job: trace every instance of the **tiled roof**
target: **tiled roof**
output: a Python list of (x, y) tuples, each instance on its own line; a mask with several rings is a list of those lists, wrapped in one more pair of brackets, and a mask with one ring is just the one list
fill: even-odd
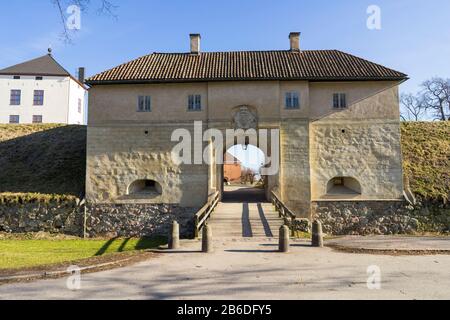
[(204, 52), (199, 54), (181, 53), (156, 53), (142, 57), (91, 77), (85, 81), (90, 85), (112, 83), (180, 82), (242, 80), (301, 80), (322, 81), (345, 80), (401, 80), (406, 79), (407, 75), (380, 65), (337, 50), (313, 50), (300, 52), (284, 51), (250, 51), (228, 52)]
[(28, 61), (19, 64), (0, 70), (0, 75), (35, 75), (58, 76), (70, 76), (70, 73), (61, 66), (51, 55), (47, 54), (47, 55)]

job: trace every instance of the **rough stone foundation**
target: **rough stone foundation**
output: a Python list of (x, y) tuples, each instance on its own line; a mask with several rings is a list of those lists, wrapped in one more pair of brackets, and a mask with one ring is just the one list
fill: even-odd
[(199, 208), (184, 208), (176, 205), (156, 204), (145, 205), (128, 204), (124, 205), (88, 205), (87, 226), (87, 235), (90, 237), (104, 236), (105, 237), (131, 237), (154, 236), (168, 236), (171, 224), (175, 219), (180, 225), (180, 236), (184, 238), (189, 238), (193, 237), (194, 225), (194, 216)]
[(314, 202), (312, 207), (313, 217), (322, 222), (324, 232), (328, 234), (337, 235), (374, 235), (409, 234), (416, 232), (419, 228), (419, 220), (415, 218), (404, 202), (400, 201), (322, 201), (318, 202)]
[[(450, 232), (450, 208), (445, 205), (426, 206), (414, 208), (406, 206), (405, 202), (381, 201), (319, 201), (312, 204), (313, 218), (322, 221), (325, 234), (337, 235), (408, 234), (416, 232)], [(194, 214), (199, 210), (195, 208), (185, 208), (175, 205), (88, 205), (86, 221), (87, 237), (120, 237), (167, 236), (173, 219), (179, 222), (181, 237), (186, 238), (193, 237)], [(75, 201), (68, 201), (60, 203), (53, 202), (47, 203), (5, 204), (0, 206), (0, 232), (15, 233), (25, 233), (40, 232), (57, 233), (78, 236), (83, 236), (84, 222), (84, 207), (78, 207)], [(293, 222), (287, 219), (286, 224), (296, 231), (310, 232), (310, 222), (306, 219), (298, 219)]]
[[(194, 220), (194, 214), (199, 210), (195, 208), (184, 208), (174, 205), (150, 205), (91, 205), (87, 206), (86, 229), (88, 237), (132, 237), (155, 236), (167, 236), (171, 225), (174, 220), (180, 223), (180, 236), (186, 238), (193, 238)], [(61, 203), (33, 203), (4, 205), (0, 206), (0, 232), (13, 233), (27, 233), (42, 232), (71, 235), (82, 237), (84, 230), (84, 207), (77, 206), (75, 202), (65, 202)]]
[(15, 204), (6, 204), (0, 206), (0, 232), (15, 233), (28, 233), (37, 232), (60, 233), (77, 236), (82, 235), (84, 222), (83, 213), (75, 202), (68, 202), (58, 203), (37, 203)]
[(298, 218), (293, 221), (289, 219), (285, 219), (284, 222), (290, 229), (291, 230), (295, 232), (304, 232), (309, 233), (311, 230), (311, 225), (309, 220), (305, 218)]

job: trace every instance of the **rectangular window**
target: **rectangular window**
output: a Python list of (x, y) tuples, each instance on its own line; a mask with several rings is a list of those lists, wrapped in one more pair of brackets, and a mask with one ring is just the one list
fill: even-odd
[(344, 93), (336, 93), (334, 94), (333, 95), (333, 108), (338, 109), (343, 109), (347, 108), (347, 101), (346, 94)]
[(139, 96), (138, 99), (138, 112), (151, 112), (151, 96)]
[(82, 111), (82, 100), (80, 99), (78, 99), (78, 113), (80, 113), (81, 115)]
[(13, 76), (13, 79), (18, 80), (22, 78), (19, 76)]
[(38, 106), (42, 106), (44, 103), (44, 91), (42, 90), (34, 90), (34, 92), (33, 105)]
[(200, 111), (202, 110), (201, 95), (189, 95), (188, 100), (188, 110), (191, 111)]
[(300, 107), (300, 96), (298, 92), (287, 92), (285, 96), (285, 108), (288, 109), (299, 109)]
[(21, 90), (11, 90), (10, 101), (10, 105), (20, 105), (21, 103)]
[(34, 124), (41, 124), (43, 122), (43, 118), (42, 115), (33, 115), (33, 119), (32, 120)]
[(36, 75), (35, 80), (39, 81), (43, 80), (43, 77), (41, 76), (37, 76)]
[(19, 124), (20, 122), (20, 116), (18, 115), (10, 115), (9, 118), (9, 123), (12, 124)]

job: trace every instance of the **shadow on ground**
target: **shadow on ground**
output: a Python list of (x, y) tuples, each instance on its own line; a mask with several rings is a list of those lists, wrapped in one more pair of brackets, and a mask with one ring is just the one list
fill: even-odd
[(225, 189), (223, 196), (222, 202), (227, 203), (263, 203), (267, 202), (265, 191), (264, 189), (261, 189), (249, 187), (247, 188), (243, 188), (233, 189), (235, 188), (229, 190)]
[(132, 248), (128, 247), (127, 246), (132, 238), (113, 238), (107, 241), (98, 251), (94, 256), (101, 256), (108, 252), (109, 248), (116, 242), (119, 241), (121, 242), (118, 248), (115, 252), (123, 252), (131, 250), (129, 249), (136, 250), (141, 250), (154, 249), (167, 244), (167, 239), (164, 237), (141, 237), (137, 242)]

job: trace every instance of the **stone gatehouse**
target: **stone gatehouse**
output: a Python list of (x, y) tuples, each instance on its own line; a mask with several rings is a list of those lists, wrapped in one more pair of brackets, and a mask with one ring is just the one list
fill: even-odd
[[(224, 145), (224, 150), (213, 150), (210, 164), (178, 164), (173, 161), (172, 151), (177, 142), (170, 139), (175, 129), (186, 129), (194, 135), (194, 122), (201, 122), (204, 130), (214, 128), (223, 131), (236, 128), (279, 129), (278, 150), (267, 150), (272, 155), (279, 155), (280, 168), (277, 173), (267, 177), (266, 194), (276, 189), (284, 203), (300, 217), (311, 218), (319, 207), (321, 216), (327, 206), (337, 208), (336, 204), (357, 202), (358, 206), (347, 205), (348, 208), (359, 208), (366, 203), (370, 208), (374, 202), (378, 211), (402, 201), (403, 189), (398, 86), (408, 78), (405, 74), (337, 50), (303, 50), (300, 46), (300, 33), (290, 33), (290, 50), (223, 52), (201, 52), (199, 34), (191, 34), (190, 53), (154, 53), (124, 64), (89, 78), (89, 106), (87, 160), (87, 200), (91, 211), (97, 212), (97, 219), (118, 220), (118, 214), (123, 215), (123, 208), (179, 208), (167, 211), (175, 217), (182, 214), (184, 222), (207, 202), (209, 195), (223, 191), (223, 165), (215, 163), (213, 153), (224, 152), (234, 144)], [(110, 224), (110, 229), (117, 225), (120, 230), (127, 230), (122, 221)], [(146, 222), (140, 219), (140, 231)], [(239, 116), (246, 113), (243, 122)]]

